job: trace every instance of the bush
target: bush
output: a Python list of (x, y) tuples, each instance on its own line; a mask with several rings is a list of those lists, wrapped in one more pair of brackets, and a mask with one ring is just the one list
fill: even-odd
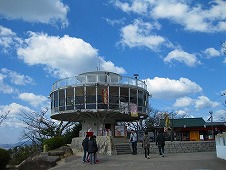
[(4, 149), (0, 148), (0, 169), (4, 169), (10, 160), (10, 155), (8, 151)]
[(60, 147), (65, 145), (64, 138), (62, 137), (55, 137), (45, 140), (43, 144), (46, 145), (47, 145), (47, 149), (48, 151), (51, 150), (56, 149)]

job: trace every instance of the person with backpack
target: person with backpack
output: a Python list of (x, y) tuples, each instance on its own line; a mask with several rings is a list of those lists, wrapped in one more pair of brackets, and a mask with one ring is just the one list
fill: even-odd
[(88, 154), (87, 156), (88, 150), (88, 145), (89, 137), (87, 134), (86, 136), (83, 140), (82, 142), (83, 152), (84, 150), (83, 159), (83, 163), (86, 162), (87, 162)]
[(164, 153), (165, 139), (163, 132), (163, 130), (159, 130), (159, 133), (156, 138), (156, 144), (158, 147), (159, 151), (159, 155), (163, 157), (164, 157)]

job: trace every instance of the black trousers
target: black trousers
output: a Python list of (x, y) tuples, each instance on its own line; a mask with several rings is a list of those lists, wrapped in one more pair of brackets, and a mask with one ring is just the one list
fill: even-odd
[(159, 155), (163, 155), (164, 153), (164, 145), (158, 145), (159, 153)]
[(133, 141), (135, 142), (132, 142), (132, 154), (137, 154), (137, 141)]
[(145, 157), (146, 159), (148, 155), (149, 157), (150, 149), (148, 148), (144, 148), (145, 153)]

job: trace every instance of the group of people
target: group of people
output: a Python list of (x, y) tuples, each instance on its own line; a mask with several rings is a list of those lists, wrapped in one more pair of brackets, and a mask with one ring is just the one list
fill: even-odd
[[(84, 153), (83, 158), (83, 162), (90, 162), (90, 164), (95, 164), (97, 161), (97, 155), (98, 147), (96, 141), (96, 137), (97, 136), (93, 135), (92, 136), (86, 135), (85, 139), (83, 139), (82, 144)], [(160, 156), (164, 157), (164, 150), (165, 142), (165, 138), (163, 134), (163, 131), (159, 131), (159, 132), (156, 138), (156, 145), (158, 146), (159, 154)], [(150, 151), (150, 137), (146, 131), (143, 137), (142, 146), (144, 149), (145, 158), (148, 159), (150, 159), (150, 155), (149, 157)], [(137, 155), (137, 135), (135, 131), (133, 130), (131, 130), (130, 137), (130, 141), (132, 144), (132, 153), (133, 155)]]
[(98, 147), (96, 141), (96, 137), (95, 135), (89, 136), (90, 135), (86, 135), (85, 139), (83, 139), (82, 144), (84, 153), (83, 158), (83, 162), (90, 162), (90, 164), (96, 164), (97, 160), (97, 155)]
[[(164, 157), (164, 153), (165, 139), (164, 135), (162, 130), (160, 130), (156, 138), (156, 145), (158, 146), (159, 154), (160, 156)], [(148, 132), (145, 132), (144, 136), (143, 137), (142, 146), (144, 149), (145, 158), (148, 159), (150, 159), (150, 155), (149, 157), (150, 151), (150, 135), (149, 137)], [(135, 131), (133, 129), (130, 134), (130, 141), (132, 144), (132, 154), (135, 155), (137, 154), (137, 135)]]

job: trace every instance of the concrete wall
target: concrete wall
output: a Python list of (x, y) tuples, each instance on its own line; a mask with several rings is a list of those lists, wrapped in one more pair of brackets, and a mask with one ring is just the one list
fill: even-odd
[(226, 160), (226, 133), (222, 134), (218, 134), (215, 138), (216, 144), (216, 149), (217, 157), (222, 159)]

